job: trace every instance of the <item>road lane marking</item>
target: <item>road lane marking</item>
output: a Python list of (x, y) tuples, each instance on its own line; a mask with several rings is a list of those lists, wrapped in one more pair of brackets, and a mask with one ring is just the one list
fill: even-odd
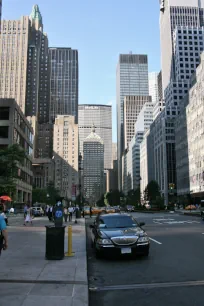
[(186, 281), (176, 282), (156, 283), (138, 284), (122, 285), (99, 286), (97, 286), (89, 287), (89, 290), (92, 291), (98, 292), (101, 291), (108, 291), (123, 290), (142, 289), (147, 289), (162, 288), (181, 287), (203, 286), (204, 286), (204, 280), (200, 280), (202, 281)]
[(156, 240), (149, 237), (150, 240), (160, 245), (162, 245), (162, 243)]

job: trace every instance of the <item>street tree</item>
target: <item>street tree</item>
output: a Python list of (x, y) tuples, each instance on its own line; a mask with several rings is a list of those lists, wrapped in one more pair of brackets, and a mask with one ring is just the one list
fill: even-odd
[(19, 164), (23, 165), (26, 157), (26, 153), (25, 152), (18, 144), (14, 144), (14, 145), (8, 147), (0, 150), (0, 195), (4, 194), (7, 195), (11, 196), (15, 193), (16, 189), (16, 179), (21, 177), (21, 174), (19, 168)]

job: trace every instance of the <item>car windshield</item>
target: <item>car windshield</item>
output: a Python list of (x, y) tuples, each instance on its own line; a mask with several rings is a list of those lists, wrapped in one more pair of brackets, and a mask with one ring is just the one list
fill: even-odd
[(137, 227), (138, 225), (137, 221), (133, 218), (129, 216), (117, 216), (112, 217), (105, 217), (101, 219), (100, 220), (100, 227), (111, 228), (122, 228)]

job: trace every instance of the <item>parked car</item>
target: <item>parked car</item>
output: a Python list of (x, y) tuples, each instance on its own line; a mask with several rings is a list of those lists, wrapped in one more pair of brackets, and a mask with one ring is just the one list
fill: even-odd
[(106, 213), (110, 214), (111, 213), (115, 213), (115, 208), (113, 207), (108, 206), (110, 207), (106, 207)]
[(114, 211), (118, 213), (122, 210), (120, 210), (120, 206), (115, 206), (113, 208), (116, 210)]
[(189, 205), (184, 209), (187, 210), (196, 210), (196, 206), (194, 205)]
[(141, 227), (146, 224), (144, 222), (138, 223), (131, 215), (127, 214), (100, 214), (95, 220), (94, 224), (90, 225), (91, 230), (91, 234), (92, 244), (95, 250), (96, 257), (99, 258), (107, 254), (116, 255), (131, 254), (135, 255), (140, 254), (140, 255), (149, 256), (150, 240), (146, 233)]
[(130, 205), (127, 205), (126, 208), (126, 212), (134, 212), (135, 208), (134, 210), (134, 206)]
[(40, 207), (32, 207), (32, 212), (33, 216), (36, 216), (34, 217), (39, 216), (44, 216), (44, 212), (42, 208)]

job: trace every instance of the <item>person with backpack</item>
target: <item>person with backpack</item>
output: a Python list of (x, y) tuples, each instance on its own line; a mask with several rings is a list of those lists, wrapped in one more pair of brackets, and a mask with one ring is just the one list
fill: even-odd
[(3, 250), (6, 250), (8, 247), (8, 235), (6, 227), (6, 224), (4, 219), (0, 214), (0, 255), (3, 248)]

